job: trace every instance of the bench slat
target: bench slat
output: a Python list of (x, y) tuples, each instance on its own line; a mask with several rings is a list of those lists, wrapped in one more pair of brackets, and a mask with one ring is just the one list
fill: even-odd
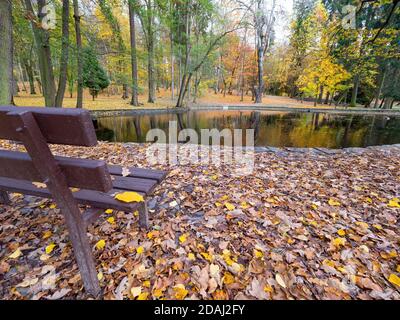
[(82, 146), (93, 146), (97, 145), (97, 139), (90, 113), (86, 110), (79, 109), (49, 108), (2, 106), (0, 106), (0, 139), (5, 139), (19, 141), (19, 136), (10, 118), (6, 113), (13, 112), (32, 112), (37, 123), (44, 137), (48, 143), (69, 145)]
[[(140, 178), (156, 180), (159, 183), (164, 180), (167, 175), (166, 171), (147, 169), (141, 168), (131, 167), (127, 169), (129, 169), (130, 173), (128, 177)], [(115, 165), (108, 165), (108, 169), (110, 173), (110, 174), (115, 175), (122, 176), (122, 173), (123, 167)]]
[[(103, 161), (72, 158), (60, 157), (56, 157), (56, 160), (67, 180), (68, 185), (71, 187), (101, 191), (106, 192), (112, 189), (112, 184), (111, 177), (108, 171), (106, 163)], [(42, 179), (34, 166), (29, 154), (26, 153), (0, 150), (0, 176), (2, 177), (32, 181), (42, 182)]]
[[(141, 203), (125, 203), (114, 199), (114, 195), (122, 191), (117, 189), (112, 189), (111, 191), (104, 193), (98, 191), (82, 190), (73, 193), (74, 197), (79, 204), (86, 205), (96, 208), (109, 209), (109, 208), (121, 211), (129, 212), (136, 211)], [(0, 190), (31, 195), (49, 199), (53, 198), (48, 189), (38, 188), (28, 181), (5, 178), (0, 178)], [(144, 193), (138, 193), (144, 195)]]
[(113, 188), (116, 189), (126, 190), (130, 191), (141, 192), (147, 194), (151, 194), (154, 189), (157, 185), (157, 181), (155, 180), (147, 179), (135, 178), (116, 176), (112, 176), (114, 180), (113, 181)]

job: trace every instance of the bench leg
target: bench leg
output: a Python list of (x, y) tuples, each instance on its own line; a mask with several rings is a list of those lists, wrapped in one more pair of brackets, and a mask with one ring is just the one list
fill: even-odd
[(143, 203), (139, 208), (138, 210), (139, 214), (139, 226), (142, 228), (148, 229), (149, 227), (149, 218), (147, 204), (148, 203), (144, 202)]
[(97, 277), (97, 273), (93, 257), (92, 252), (87, 234), (86, 225), (81, 221), (76, 221), (72, 215), (68, 212), (67, 214), (64, 214), (65, 220), (66, 219), (69, 236), (72, 243), (74, 253), (81, 275), (86, 291), (96, 297), (100, 296), (101, 290)]
[(4, 191), (0, 191), (0, 204), (2, 204), (7, 205), (11, 203), (10, 199), (9, 198), (8, 193)]

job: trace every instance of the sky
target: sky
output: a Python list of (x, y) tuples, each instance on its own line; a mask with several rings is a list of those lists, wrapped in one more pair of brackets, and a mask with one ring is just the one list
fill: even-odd
[(285, 17), (280, 16), (277, 21), (275, 29), (276, 33), (276, 42), (286, 42), (290, 33), (289, 26), (290, 28), (290, 22), (293, 11), (293, 0), (278, 0), (278, 4), (282, 7), (283, 11), (285, 11)]

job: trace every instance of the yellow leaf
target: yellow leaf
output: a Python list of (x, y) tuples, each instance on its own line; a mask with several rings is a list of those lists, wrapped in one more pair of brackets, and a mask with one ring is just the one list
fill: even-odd
[(115, 222), (115, 218), (113, 217), (108, 218), (107, 220), (110, 224), (114, 224)]
[(393, 198), (395, 199), (390, 200), (388, 204), (388, 207), (393, 208), (400, 208), (400, 202), (398, 198)]
[(137, 300), (147, 300), (149, 293), (145, 292), (142, 293), (141, 292), (137, 298)]
[(269, 285), (268, 285), (264, 287), (264, 291), (267, 292), (272, 293), (273, 292), (273, 288)]
[(371, 198), (367, 197), (366, 199), (365, 197), (365, 202), (366, 202), (371, 204), (373, 201)]
[(276, 280), (278, 284), (284, 288), (286, 288), (286, 285), (281, 275), (280, 274), (276, 274), (275, 276), (275, 280)]
[(223, 278), (223, 283), (227, 285), (231, 284), (235, 282), (235, 279), (231, 273), (227, 272), (225, 272)]
[(46, 239), (52, 236), (52, 231), (48, 230), (49, 231), (45, 231), (43, 234), (42, 239)]
[(72, 193), (74, 193), (80, 191), (80, 189), (78, 188), (72, 188), (70, 189)]
[(346, 239), (345, 238), (337, 237), (339, 238), (335, 238), (333, 241), (334, 246), (338, 247), (342, 245), (343, 246), (345, 245), (346, 241)]
[(136, 251), (138, 254), (142, 254), (144, 252), (144, 248), (141, 246), (139, 246), (136, 250)]
[(366, 223), (361, 221), (357, 221), (356, 224), (357, 225), (364, 229), (368, 229), (369, 227), (370, 226)]
[(175, 298), (178, 300), (182, 300), (187, 296), (188, 292), (183, 284), (179, 284), (175, 286), (174, 285), (173, 289), (175, 292)]
[(217, 202), (215, 204), (216, 207), (220, 207), (223, 205), (221, 203)]
[(243, 201), (245, 202), (241, 202), (241, 208), (243, 209), (247, 209), (251, 206), (246, 203), (248, 202)]
[(151, 231), (147, 233), (147, 238), (151, 240), (154, 236), (154, 235), (153, 231)]
[(103, 278), (103, 273), (100, 271), (97, 275), (98, 280), (101, 281)]
[(341, 203), (333, 199), (329, 199), (328, 203), (330, 204), (328, 205), (335, 206), (340, 206), (341, 204)]
[(9, 258), (14, 259), (16, 259), (22, 255), (22, 253), (20, 249), (19, 248), (17, 249), (10, 255), (9, 254)]
[(108, 209), (104, 212), (107, 214), (112, 214), (113, 212), (113, 210), (112, 209)]
[(143, 286), (147, 288), (149, 288), (151, 284), (149, 280), (147, 280), (143, 282)]
[(391, 282), (391, 283), (396, 285), (396, 286), (400, 287), (400, 277), (399, 277), (395, 274), (391, 274), (389, 277), (389, 282)]
[(122, 192), (124, 193), (117, 194), (114, 198), (118, 200), (126, 203), (139, 202), (143, 202), (144, 200), (143, 196), (135, 192)]
[(226, 208), (230, 211), (234, 210), (235, 208), (235, 206), (228, 202), (227, 202), (224, 204)]
[(56, 204), (52, 204), (48, 207), (51, 209), (55, 209), (57, 207)]
[(383, 229), (381, 225), (377, 224), (375, 224), (372, 226), (378, 230), (382, 230)]
[(400, 265), (397, 265), (396, 271), (400, 273)]
[(36, 182), (32, 182), (32, 184), (38, 188), (42, 189), (46, 189), (47, 187), (48, 186), (44, 183)]
[(342, 237), (346, 234), (345, 230), (341, 229), (337, 231), (338, 235)]
[(134, 298), (138, 297), (141, 293), (142, 289), (139, 285), (139, 287), (132, 287), (130, 291), (133, 297)]
[(193, 253), (189, 253), (188, 255), (188, 259), (193, 261), (194, 260), (196, 259), (194, 254)]
[(183, 243), (187, 241), (187, 236), (188, 235), (184, 234), (180, 236), (179, 239), (180, 243)]
[(263, 258), (264, 255), (262, 251), (256, 250), (254, 250), (254, 254), (256, 258)]
[(160, 289), (155, 289), (153, 292), (153, 296), (156, 298), (160, 298), (163, 294), (163, 291)]
[(97, 245), (95, 245), (98, 250), (100, 250), (104, 249), (104, 248), (106, 244), (105, 240), (100, 240), (95, 244)]
[(202, 252), (200, 253), (204, 258), (205, 259), (209, 261), (212, 262), (213, 256), (206, 252)]
[(50, 254), (56, 246), (54, 243), (50, 243), (52, 244), (48, 245), (45, 249), (46, 254)]
[(324, 265), (331, 266), (329, 267), (335, 268), (335, 263), (333, 261), (326, 259), (324, 259), (322, 263)]

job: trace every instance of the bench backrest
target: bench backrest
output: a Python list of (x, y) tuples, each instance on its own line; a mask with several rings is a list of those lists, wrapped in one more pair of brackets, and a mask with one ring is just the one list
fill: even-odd
[[(71, 109), (45, 108), (35, 108), (4, 106), (0, 106), (0, 139), (21, 141), (21, 136), (16, 127), (13, 114), (18, 113), (28, 112), (32, 114), (43, 136), (47, 143), (80, 146), (95, 146), (97, 142), (95, 131), (90, 114), (87, 110)], [(55, 159), (59, 167), (66, 178), (69, 187), (79, 188), (106, 192), (112, 189), (112, 182), (110, 174), (104, 161), (56, 157)], [(0, 176), (8, 178), (41, 182), (43, 178), (36, 169), (29, 154), (25, 153), (0, 150)]]
[(19, 136), (14, 127), (7, 114), (10, 112), (21, 112), (26, 111), (32, 113), (44, 137), (48, 143), (81, 146), (93, 146), (97, 145), (97, 139), (90, 114), (87, 110), (52, 108), (16, 107), (9, 106), (0, 106), (0, 139), (18, 140)]

